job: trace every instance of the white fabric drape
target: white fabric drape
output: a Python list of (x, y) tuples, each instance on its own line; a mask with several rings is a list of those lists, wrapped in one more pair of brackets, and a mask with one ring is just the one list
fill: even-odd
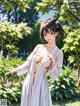
[[(46, 72), (45, 68), (47, 60), (47, 55), (49, 55), (49, 54), (46, 49), (42, 44), (38, 44), (33, 51), (28, 57), (25, 63), (17, 68), (17, 74), (20, 75), (25, 74), (23, 73), (29, 72), (29, 73), (24, 82), (22, 90), (21, 101), (21, 106), (52, 106), (51, 94), (50, 93), (47, 80), (46, 76)], [(54, 68), (52, 70), (50, 67), (48, 71), (52, 79), (55, 80), (57, 79), (59, 74), (62, 69), (63, 59), (63, 53), (57, 46), (53, 49), (52, 54), (53, 55), (55, 55), (56, 59), (56, 64)], [(33, 78), (35, 67), (34, 69), (35, 65), (35, 58), (37, 54), (41, 54), (40, 55), (42, 54), (44, 58), (44, 61), (42, 65), (41, 63), (37, 69), (37, 70), (36, 74), (35, 79), (33, 84)]]

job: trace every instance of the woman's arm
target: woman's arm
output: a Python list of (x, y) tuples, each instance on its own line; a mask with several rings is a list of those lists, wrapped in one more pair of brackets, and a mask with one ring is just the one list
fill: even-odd
[[(57, 62), (53, 63), (52, 64), (48, 71), (52, 79), (55, 80), (59, 77), (58, 76), (60, 73), (62, 69), (63, 61), (63, 52), (61, 52), (58, 57), (57, 60)], [(53, 62), (54, 62), (54, 61), (53, 60)]]
[(40, 44), (38, 44), (31, 53), (27, 58), (24, 64), (23, 64), (16, 68), (16, 71), (18, 75), (21, 75), (27, 73), (25, 72), (29, 72), (32, 59), (33, 59), (33, 55), (37, 52), (39, 45)]

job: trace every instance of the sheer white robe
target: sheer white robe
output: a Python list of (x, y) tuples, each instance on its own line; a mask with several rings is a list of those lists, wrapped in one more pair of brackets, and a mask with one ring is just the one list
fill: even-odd
[[(34, 49), (31, 54), (27, 57), (26, 62), (17, 68), (17, 73), (18, 75), (22, 75), (28, 72), (29, 73), (24, 82), (22, 90), (21, 101), (21, 106), (52, 106), (51, 94), (50, 93), (48, 83), (46, 76), (46, 71), (45, 67), (47, 60), (47, 55), (50, 55), (46, 48), (45, 49), (44, 45), (40, 44), (38, 44)], [(57, 46), (52, 50), (52, 55), (55, 57), (56, 61), (56, 66), (55, 64), (54, 68), (52, 68), (50, 67), (48, 71), (52, 79), (55, 80), (59, 77), (58, 76), (62, 69), (63, 59), (63, 53)], [(39, 65), (39, 66), (37, 70), (34, 82), (33, 84), (33, 78), (35, 67), (34, 69), (35, 63), (35, 58), (38, 54), (43, 55), (44, 59), (44, 63)]]

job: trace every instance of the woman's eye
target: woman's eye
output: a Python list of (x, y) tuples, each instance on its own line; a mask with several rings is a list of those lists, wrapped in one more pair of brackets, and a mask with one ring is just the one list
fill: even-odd
[(49, 34), (53, 34), (55, 33), (51, 33)]
[(45, 37), (47, 34), (44, 34)]

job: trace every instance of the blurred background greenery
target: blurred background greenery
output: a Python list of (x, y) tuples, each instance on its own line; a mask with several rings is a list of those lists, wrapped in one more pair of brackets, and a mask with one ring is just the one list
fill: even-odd
[(20, 104), (20, 100), (21, 94), (22, 84), (27, 74), (19, 77), (15, 74), (9, 73), (7, 69), (12, 66), (12, 67), (16, 67), (24, 62), (27, 57), (31, 52), (37, 44), (42, 43), (39, 36), (40, 32), (39, 31), (41, 22), (46, 19), (49, 18), (56, 18), (62, 26), (65, 32), (64, 35), (60, 34), (57, 38), (57, 44), (59, 48), (63, 50), (64, 54), (64, 61), (63, 70), (61, 74), (57, 80), (53, 82), (47, 74), (47, 77), (49, 82), (51, 94), (52, 95), (53, 105), (58, 106), (58, 105), (69, 106), (80, 106), (80, 0), (27, 0), (9, 0), (0, 0), (0, 98), (4, 98), (8, 100), (8, 104), (11, 106), (11, 104), (15, 105), (16, 104)]

